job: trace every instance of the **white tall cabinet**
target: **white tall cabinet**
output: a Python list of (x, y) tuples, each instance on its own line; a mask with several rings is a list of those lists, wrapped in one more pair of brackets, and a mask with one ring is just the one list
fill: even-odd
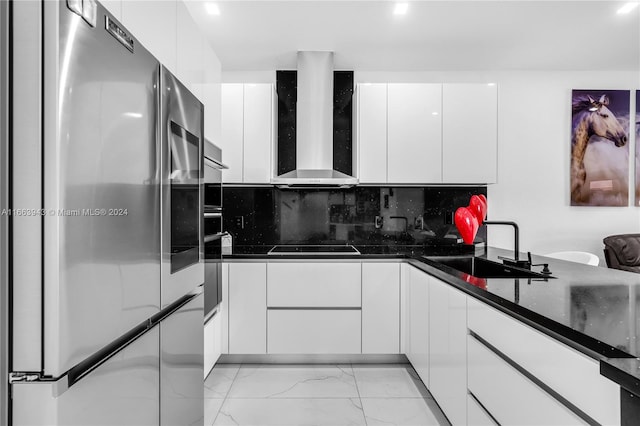
[(177, 1), (153, 0), (149, 1), (135, 0), (123, 0), (121, 4), (122, 21), (126, 28), (164, 65), (173, 73), (177, 75)]
[(192, 17), (187, 4), (182, 0), (107, 0), (101, 2), (112, 14), (124, 24), (128, 31), (183, 83), (204, 104), (204, 129), (205, 137), (219, 145), (221, 140), (220, 120), (221, 100), (220, 90), (221, 74), (221, 65), (217, 56), (207, 41), (205, 35), (200, 32)]
[(466, 183), (495, 183), (497, 179), (497, 86), (493, 84), (443, 84), (443, 136), (442, 148), (443, 176), (443, 182)]
[(222, 84), (222, 137), (220, 144), (224, 154), (224, 160), (230, 169), (223, 174), (223, 182), (228, 183), (269, 183), (271, 178), (272, 150), (272, 143), (275, 129), (274, 106), (275, 95), (273, 84)]
[(442, 182), (442, 143), (441, 112), (442, 86), (438, 84), (388, 84), (387, 102), (388, 126), (387, 130), (388, 148), (387, 152), (388, 160), (387, 168), (388, 182), (404, 184), (438, 182)]

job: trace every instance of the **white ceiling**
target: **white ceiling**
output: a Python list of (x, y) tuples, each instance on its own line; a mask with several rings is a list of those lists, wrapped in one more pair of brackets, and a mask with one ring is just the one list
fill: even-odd
[(268, 1), (225, 0), (217, 2), (221, 13), (217, 16), (207, 15), (202, 0), (188, 0), (188, 7), (221, 61), (223, 71), (252, 71), (296, 68), (295, 52), (299, 50), (326, 50), (335, 51), (335, 68), (374, 71), (483, 70), (634, 70), (640, 70), (640, 7), (625, 15), (615, 13), (626, 2), (610, 0), (594, 1), (453, 1), (411, 1), (407, 15), (393, 16), (393, 1), (385, 1)]

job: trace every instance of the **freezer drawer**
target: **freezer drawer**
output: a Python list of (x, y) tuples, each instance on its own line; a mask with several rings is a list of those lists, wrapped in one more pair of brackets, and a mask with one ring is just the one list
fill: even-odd
[(160, 323), (161, 361), (160, 371), (161, 391), (161, 404), (160, 425), (170, 426), (181, 425), (202, 425), (204, 421), (203, 390), (204, 354), (203, 320), (204, 316), (204, 297), (202, 293), (196, 297), (166, 318)]
[(53, 425), (60, 426), (96, 426), (100, 425), (121, 426), (157, 426), (159, 422), (159, 392), (160, 386), (158, 349), (160, 330), (156, 326), (55, 398), (57, 383), (20, 383), (12, 385), (13, 399), (13, 426)]

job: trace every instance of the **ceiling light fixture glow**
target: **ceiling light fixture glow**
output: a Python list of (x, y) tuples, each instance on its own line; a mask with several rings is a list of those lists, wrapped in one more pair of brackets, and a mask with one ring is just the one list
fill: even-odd
[(626, 14), (630, 12), (637, 7), (640, 3), (638, 2), (629, 2), (627, 3), (617, 10), (617, 14)]
[(220, 15), (220, 10), (217, 4), (213, 3), (205, 3), (205, 8), (208, 14), (211, 15)]
[(407, 3), (401, 2), (403, 3), (396, 3), (395, 6), (394, 11), (394, 15), (404, 15), (407, 13), (408, 9), (408, 3)]

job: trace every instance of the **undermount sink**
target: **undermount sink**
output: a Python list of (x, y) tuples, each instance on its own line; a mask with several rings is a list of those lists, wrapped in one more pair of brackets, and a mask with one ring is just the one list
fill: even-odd
[(506, 265), (483, 258), (465, 256), (467, 257), (427, 257), (430, 261), (435, 262), (435, 266), (442, 265), (478, 278), (554, 278), (548, 275), (524, 269)]

